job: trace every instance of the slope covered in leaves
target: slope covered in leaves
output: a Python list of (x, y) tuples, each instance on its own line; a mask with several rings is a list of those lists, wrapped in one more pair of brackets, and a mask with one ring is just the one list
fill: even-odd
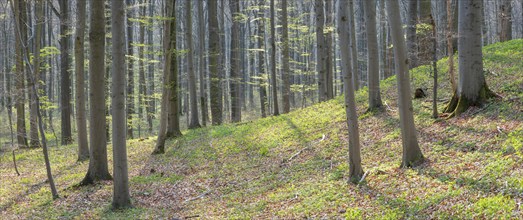
[[(238, 218), (243, 219), (296, 218), (400, 219), (455, 218), (459, 219), (486, 218), (514, 219), (523, 218), (523, 104), (523, 40), (509, 41), (484, 47), (488, 85), (504, 99), (493, 100), (484, 107), (471, 109), (461, 116), (449, 120), (431, 119), (431, 92), (427, 98), (413, 100), (419, 143), (428, 162), (414, 169), (399, 169), (401, 158), (401, 146), (395, 77), (381, 81), (382, 95), (386, 107), (384, 111), (365, 113), (367, 92), (363, 89), (357, 93), (363, 164), (367, 177), (360, 185), (347, 184), (347, 128), (342, 97), (282, 115), (249, 122), (185, 131), (182, 138), (168, 142), (166, 155), (149, 156), (154, 144), (153, 138), (130, 141), (129, 151), (130, 186), (135, 209), (114, 212), (110, 210), (112, 182), (104, 182), (91, 187), (73, 187), (82, 179), (88, 163), (75, 163), (75, 146), (55, 147), (51, 149), (52, 162), (61, 198), (53, 202), (48, 189), (40, 150), (23, 150), (16, 155), (23, 176), (15, 176), (8, 154), (2, 156), (0, 171), (0, 211), (3, 218), (151, 218)], [(438, 103), (440, 111), (451, 96), (445, 59), (439, 63), (440, 79)], [(413, 70), (413, 88), (432, 88), (431, 67), (423, 66)]]

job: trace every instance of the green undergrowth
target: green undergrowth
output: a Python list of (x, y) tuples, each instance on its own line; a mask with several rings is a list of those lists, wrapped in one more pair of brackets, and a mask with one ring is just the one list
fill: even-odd
[[(367, 90), (363, 89), (356, 94), (360, 127), (362, 163), (367, 178), (359, 185), (348, 184), (347, 145), (348, 138), (343, 97), (295, 110), (288, 114), (235, 124), (230, 124), (185, 131), (183, 137), (167, 142), (167, 152), (163, 155), (151, 156), (155, 138), (131, 140), (128, 148), (129, 156), (130, 184), (134, 209), (113, 212), (110, 208), (112, 185), (110, 181), (87, 187), (74, 187), (83, 177), (88, 163), (76, 163), (76, 146), (53, 147), (50, 152), (55, 176), (61, 198), (53, 202), (48, 189), (40, 150), (23, 150), (16, 153), (22, 176), (15, 176), (9, 155), (2, 155), (0, 199), (0, 210), (3, 217), (37, 218), (116, 219), (198, 218), (205, 219), (295, 219), (299, 218), (334, 219), (522, 219), (523, 215), (520, 205), (523, 201), (523, 99), (523, 39), (485, 46), (484, 53), (487, 82), (492, 90), (504, 98), (492, 100), (484, 106), (471, 108), (460, 116), (449, 120), (431, 119), (432, 74), (429, 66), (422, 66), (413, 70), (412, 88), (427, 88), (427, 98), (413, 100), (413, 107), (420, 145), (427, 162), (413, 169), (400, 169), (401, 155), (401, 134), (398, 115), (396, 82), (394, 77), (382, 81), (381, 88), (385, 106), (382, 111), (366, 112)], [(438, 104), (440, 113), (451, 95), (445, 58), (438, 62), (439, 73)]]

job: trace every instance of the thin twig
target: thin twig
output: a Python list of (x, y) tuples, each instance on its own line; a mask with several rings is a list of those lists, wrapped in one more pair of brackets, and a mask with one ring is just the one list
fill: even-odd
[(190, 198), (184, 201), (184, 203), (185, 203), (196, 200), (200, 199), (204, 197), (209, 194), (211, 194), (209, 193), (213, 190), (209, 190), (205, 192), (196, 197)]

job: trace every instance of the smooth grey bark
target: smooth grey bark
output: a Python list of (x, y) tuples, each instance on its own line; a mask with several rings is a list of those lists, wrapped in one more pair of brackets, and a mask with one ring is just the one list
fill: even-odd
[(412, 167), (423, 163), (424, 158), (417, 141), (417, 133), (414, 122), (412, 101), (410, 96), (411, 92), (409, 77), (408, 61), (404, 35), (400, 15), (399, 4), (399, 0), (387, 1), (387, 10), (391, 28), (391, 34), (394, 47), (395, 67), (398, 90), (398, 99), (401, 133), (403, 150), (401, 167)]
[(87, 130), (86, 112), (85, 81), (85, 74), (84, 70), (85, 66), (84, 57), (84, 43), (86, 24), (86, 1), (77, 1), (77, 10), (76, 31), (75, 46), (74, 51), (75, 55), (76, 93), (76, 117), (78, 141), (78, 156), (77, 160), (81, 161), (85, 160), (89, 158), (89, 152)]
[(229, 80), (231, 103), (231, 122), (241, 122), (241, 95), (244, 91), (241, 91), (241, 75), (240, 70), (241, 66), (240, 55), (240, 25), (239, 8), (240, 0), (230, 0), (229, 3), (230, 10), (232, 17), (232, 22), (230, 44), (230, 82)]
[(272, 95), (273, 105), (273, 115), (275, 116), (279, 115), (278, 98), (277, 86), (276, 69), (276, 41), (275, 20), (276, 16), (275, 7), (275, 0), (270, 0), (270, 17), (271, 15), (270, 21), (271, 37), (270, 41), (271, 47), (271, 55), (270, 59), (271, 65), (271, 77), (272, 91), (273, 97)]
[(418, 59), (418, 49), (416, 31), (417, 24), (418, 6), (418, 0), (408, 0), (407, 23), (407, 43), (409, 63), (409, 69), (411, 69), (415, 67), (417, 67)]
[(199, 35), (199, 65), (200, 87), (200, 106), (202, 114), (202, 125), (206, 127), (208, 119), (208, 115), (207, 92), (206, 67), (205, 63), (207, 55), (205, 49), (206, 45), (205, 44), (205, 38), (206, 34), (205, 29), (206, 22), (205, 24), (204, 17), (203, 0), (197, 1), (198, 13), (198, 25), (199, 31), (198, 29)]
[(217, 11), (218, 9), (216, 1), (210, 0), (212, 1), (208, 1), (208, 10), (209, 14), (208, 17), (209, 39), (209, 53), (210, 85), (211, 113), (212, 121), (212, 125), (219, 125), (223, 123), (222, 116), (222, 94), (221, 83), (220, 68), (220, 64), (218, 59), (220, 55), (220, 38), (224, 38), (220, 36), (220, 29), (218, 23), (218, 16)]
[(16, 87), (16, 91), (13, 97), (15, 98), (15, 105), (17, 118), (16, 120), (17, 142), (19, 147), (28, 147), (27, 136), (25, 118), (25, 91), (24, 93), (25, 85), (24, 86), (25, 78), (25, 67), (23, 59), (24, 55), (24, 45), (27, 41), (27, 31), (25, 23), (27, 19), (26, 12), (26, 5), (24, 1), (18, 0), (14, 0), (13, 3), (15, 5), (13, 10), (15, 19), (18, 24), (25, 24), (18, 26), (20, 36), (15, 38), (15, 48), (16, 52), (15, 56), (16, 62), (16, 78), (15, 82)]
[(187, 71), (188, 77), (189, 91), (190, 101), (189, 99), (190, 107), (190, 116), (189, 129), (199, 128), (200, 126), (199, 119), (197, 89), (197, 84), (196, 73), (194, 69), (194, 52), (192, 30), (193, 25), (192, 22), (192, 15), (191, 10), (192, 12), (191, 0), (186, 0), (185, 8), (186, 12), (186, 21), (187, 21), (185, 34), (186, 38), (186, 47), (188, 51), (187, 58)]
[(355, 96), (355, 90), (352, 78), (351, 51), (349, 47), (350, 43), (350, 30), (352, 29), (348, 12), (348, 10), (353, 10), (349, 6), (349, 0), (339, 0), (339, 8), (337, 17), (338, 21), (338, 31), (341, 60), (341, 68), (344, 80), (345, 107), (349, 137), (349, 182), (358, 183), (364, 174), (361, 164), (360, 147), (359, 135), (358, 120)]
[[(141, 137), (142, 125), (142, 121), (144, 118), (144, 108), (147, 108), (145, 99), (147, 95), (146, 78), (145, 52), (145, 23), (140, 21), (139, 26), (139, 42), (140, 46), (138, 48), (138, 56), (139, 60), (138, 65), (139, 65), (138, 69), (139, 77), (139, 87), (138, 116), (139, 120), (138, 127), (138, 136)], [(140, 10), (140, 19), (144, 19), (146, 15), (146, 5), (147, 5), (145, 0), (141, 0), (140, 2), (142, 6)]]
[(112, 178), (108, 171), (107, 150), (106, 114), (105, 95), (105, 34), (106, 26), (104, 8), (104, 1), (90, 0), (90, 15), (89, 45), (90, 49), (89, 62), (89, 83), (90, 87), (89, 94), (89, 105), (90, 109), (89, 120), (89, 141), (90, 145), (89, 152), (90, 157), (88, 170), (86, 175), (80, 184), (83, 185), (92, 184), (96, 181), (101, 180), (110, 180)]
[(512, 39), (512, 11), (511, 0), (501, 0), (500, 4), (499, 5), (498, 19), (499, 29), (499, 38), (500, 42), (502, 42), (507, 41)]
[(290, 80), (292, 72), (291, 72), (289, 64), (290, 56), (288, 27), (288, 23), (287, 0), (282, 0), (282, 35), (281, 39), (282, 43), (282, 56), (283, 60), (282, 65), (283, 69), (282, 73), (283, 89), (282, 102), (283, 100), (283, 113), (287, 113), (290, 112), (290, 97), (291, 93), (290, 84)]
[[(44, 18), (43, 1), (39, 0), (40, 1), (35, 2), (35, 13), (36, 24), (33, 45), (34, 43), (33, 58), (33, 63), (34, 67), (33, 70), (34, 74), (33, 76), (35, 80), (31, 80), (28, 76), (28, 87), (31, 88), (34, 84), (38, 91), (39, 87), (40, 89), (39, 81), (41, 73), (40, 68), (41, 62), (40, 51), (41, 47), (42, 33)], [(36, 96), (31, 92), (29, 92), (30, 102), (30, 133), (29, 135), (30, 139), (29, 146), (34, 148), (35, 147), (41, 147), (38, 135), (38, 121), (36, 101)]]
[(369, 101), (369, 110), (378, 109), (383, 106), (381, 98), (379, 82), (379, 61), (378, 44), (376, 26), (376, 0), (363, 0), (363, 5), (365, 16), (365, 21), (367, 37), (367, 46), (368, 50), (367, 57), (367, 70)]
[(325, 90), (326, 88), (325, 95), (327, 100), (333, 99), (334, 95), (334, 70), (336, 65), (334, 61), (336, 58), (335, 54), (335, 50), (333, 50), (334, 45), (333, 44), (333, 35), (331, 30), (334, 26), (333, 17), (334, 12), (332, 7), (334, 1), (330, 0), (326, 0), (325, 3), (325, 26), (327, 27), (324, 31), (325, 47), (322, 55), (326, 57), (325, 64), (325, 70), (326, 68), (325, 77)]
[(260, 100), (260, 106), (261, 114), (263, 118), (267, 116), (267, 104), (268, 106), (266, 83), (263, 76), (267, 76), (267, 67), (265, 64), (265, 51), (261, 48), (265, 48), (265, 15), (264, 4), (264, 0), (259, 0), (258, 5), (257, 17), (258, 21), (258, 27), (256, 31), (258, 37), (257, 40), (257, 44), (259, 49), (258, 54), (258, 67), (259, 77), (258, 81)]
[[(156, 101), (154, 97), (153, 97), (155, 89), (155, 73), (154, 69), (155, 65), (152, 63), (148, 63), (147, 74), (147, 94), (146, 103), (147, 107), (146, 108), (147, 116), (148, 130), (150, 134), (152, 134), (153, 128), (153, 121), (156, 110)], [(148, 48), (147, 46), (148, 58), (149, 61), (154, 59), (154, 54), (150, 52), (154, 51), (153, 31), (152, 27), (147, 30), (147, 40)], [(152, 22), (154, 7), (155, 3), (151, 0), (145, 5), (148, 5), (149, 10), (148, 12), (149, 22)]]
[(432, 42), (433, 44), (432, 58), (433, 58), (432, 62), (433, 72), (433, 97), (432, 104), (433, 112), (432, 117), (436, 119), (437, 117), (438, 119), (437, 99), (438, 85), (438, 71), (437, 67), (438, 57), (437, 50), (438, 46), (438, 42), (436, 26), (434, 19), (431, 19), (432, 32), (433, 36)]
[(70, 39), (69, 35), (70, 29), (69, 24), (70, 20), (69, 13), (69, 0), (59, 0), (60, 6), (60, 52), (61, 50), (60, 59), (61, 63), (60, 68), (61, 74), (60, 97), (61, 119), (61, 145), (67, 145), (72, 143), (71, 120), (71, 87), (70, 70), (69, 72), (70, 64), (69, 49)]
[(354, 7), (353, 0), (349, 0), (349, 7), (348, 12), (349, 26), (351, 31), (350, 36), (350, 46), (352, 62), (352, 83), (356, 92), (360, 87), (360, 72), (358, 66), (358, 54), (357, 49), (355, 22), (354, 11)]
[(324, 0), (315, 0), (315, 4), (314, 6), (315, 10), (316, 22), (316, 70), (318, 74), (318, 94), (320, 102), (327, 100), (326, 93), (327, 90), (326, 85), (326, 65), (325, 48), (324, 25)]
[(126, 21), (123, 25), (127, 26), (127, 43), (126, 47), (128, 56), (129, 56), (127, 66), (126, 65), (128, 75), (127, 80), (127, 107), (126, 109), (127, 113), (127, 123), (126, 128), (127, 134), (127, 138), (133, 139), (133, 114), (135, 113), (134, 98), (134, 58), (133, 45), (132, 45), (134, 38), (133, 24), (130, 19), (132, 19), (133, 15), (133, 11), (132, 9), (134, 2), (133, 0), (126, 0), (126, 6), (128, 7), (127, 14), (127, 19), (124, 20)]
[(112, 105), (112, 132), (113, 154), (113, 170), (114, 174), (113, 189), (113, 198), (112, 205), (113, 209), (129, 208), (131, 205), (129, 190), (128, 169), (126, 143), (126, 130), (127, 126), (126, 115), (126, 94), (125, 90), (126, 86), (125, 44), (125, 29), (126, 23), (125, 10), (123, 1), (111, 1), (111, 6), (112, 46), (112, 93), (111, 97)]
[[(174, 1), (172, 4), (172, 8), (167, 8), (168, 17), (170, 18), (166, 23), (164, 31), (164, 42), (165, 52), (164, 71), (167, 75), (164, 87), (168, 88), (167, 95), (168, 99), (167, 114), (167, 129), (165, 134), (165, 138), (172, 138), (181, 136), (179, 121), (179, 109), (178, 102), (180, 97), (178, 95), (178, 90), (179, 86), (178, 81), (178, 74), (176, 50), (176, 16), (175, 18), (176, 10)], [(162, 141), (165, 142), (165, 139)]]

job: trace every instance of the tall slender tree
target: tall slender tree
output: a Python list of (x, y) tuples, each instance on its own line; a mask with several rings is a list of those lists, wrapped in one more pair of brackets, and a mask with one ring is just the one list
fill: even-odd
[(399, 0), (387, 1), (387, 10), (390, 23), (392, 40), (394, 47), (394, 58), (395, 56), (397, 84), (399, 101), (398, 99), (403, 152), (402, 157), (402, 167), (412, 167), (421, 164), (424, 160), (424, 158), (417, 141), (417, 134), (414, 122), (412, 101), (410, 96), (411, 92), (409, 77), (408, 61), (405, 40), (400, 15), (399, 4)]
[(83, 185), (91, 184), (99, 180), (110, 180), (112, 178), (108, 171), (107, 150), (106, 122), (105, 87), (105, 37), (106, 29), (105, 24), (104, 1), (94, 0), (90, 0), (89, 45), (90, 52), (89, 59), (89, 86), (90, 84), (89, 97), (90, 110), (89, 119), (89, 141), (90, 145), (89, 152), (90, 157), (88, 170), (86, 175), (80, 184)]
[(417, 34), (416, 36), (418, 9), (418, 0), (408, 0), (407, 17), (407, 40), (406, 42), (408, 50), (409, 66), (410, 69), (417, 67), (418, 59)]
[(164, 46), (163, 50), (164, 54), (164, 69), (163, 78), (164, 82), (162, 94), (160, 123), (160, 127), (156, 144), (153, 154), (163, 154), (165, 151), (165, 142), (167, 138), (182, 136), (179, 126), (178, 105), (178, 95), (177, 91), (178, 85), (178, 80), (176, 65), (176, 33), (175, 10), (175, 1), (167, 1), (166, 7), (166, 16), (167, 18), (164, 23), (164, 33), (163, 40)]
[(283, 50), (282, 49), (283, 64), (282, 62), (283, 69), (282, 73), (283, 85), (283, 94), (282, 98), (283, 104), (283, 113), (288, 113), (290, 110), (290, 99), (291, 91), (290, 86), (291, 72), (289, 64), (290, 56), (290, 51), (289, 47), (290, 45), (289, 41), (288, 24), (287, 0), (282, 0), (282, 38), (281, 38)]
[(188, 51), (187, 60), (187, 70), (189, 81), (190, 110), (190, 117), (189, 128), (196, 128), (200, 127), (199, 119), (197, 89), (197, 82), (196, 73), (194, 69), (194, 50), (192, 32), (193, 23), (192, 20), (192, 8), (191, 4), (192, 0), (186, 0), (185, 8), (186, 12), (186, 22), (187, 20), (186, 28), (187, 28), (185, 33), (186, 37), (186, 42)]
[(275, 17), (276, 19), (275, 10), (275, 0), (270, 0), (270, 14), (271, 18), (270, 18), (271, 40), (270, 39), (271, 47), (271, 55), (270, 59), (271, 63), (271, 79), (273, 99), (273, 115), (279, 115), (278, 100), (277, 84), (276, 71), (276, 42)]
[(85, 100), (86, 102), (85, 93), (84, 60), (84, 42), (86, 23), (85, 24), (86, 14), (86, 1), (77, 1), (76, 5), (77, 9), (76, 32), (75, 45), (74, 52), (75, 56), (76, 92), (76, 115), (78, 142), (78, 161), (82, 161), (89, 158), (89, 153), (87, 131), (86, 113)]
[(240, 21), (241, 17), (239, 13), (240, 0), (231, 0), (229, 3), (230, 9), (232, 16), (232, 22), (230, 42), (230, 60), (231, 58), (230, 67), (230, 86), (231, 108), (231, 122), (241, 122), (241, 79), (240, 70), (241, 66), (240, 51)]
[(259, 0), (258, 5), (257, 17), (258, 21), (257, 36), (257, 44), (259, 49), (258, 54), (258, 73), (259, 71), (258, 81), (260, 101), (260, 108), (262, 117), (267, 117), (267, 104), (268, 106), (267, 94), (266, 83), (264, 79), (267, 74), (267, 68), (265, 64), (265, 50), (261, 49), (265, 47), (265, 12), (264, 8), (265, 4), (264, 0)]
[(344, 81), (345, 107), (347, 120), (347, 124), (349, 129), (349, 182), (358, 183), (364, 174), (361, 164), (360, 147), (358, 122), (358, 118), (356, 110), (355, 88), (352, 79), (352, 70), (350, 56), (351, 51), (349, 47), (350, 43), (350, 31), (353, 30), (349, 21), (349, 17), (348, 10), (353, 10), (349, 6), (349, 0), (339, 0), (339, 8), (337, 17), (338, 21), (338, 31), (341, 56), (341, 69), (343, 73)]
[(112, 46), (113, 64), (112, 71), (112, 117), (113, 167), (114, 176), (113, 191), (113, 198), (112, 207), (116, 209), (131, 207), (129, 189), (128, 172), (126, 142), (126, 128), (127, 126), (125, 105), (126, 99), (125, 88), (126, 84), (125, 75), (126, 68), (125, 63), (125, 14), (125, 10), (123, 1), (111, 1), (111, 6)]
[(61, 64), (60, 68), (61, 74), (60, 96), (61, 120), (61, 145), (67, 145), (72, 143), (71, 120), (71, 92), (70, 63), (69, 51), (70, 37), (70, 27), (69, 4), (69, 0), (59, 0), (60, 6), (60, 52), (61, 50), (60, 58)]
[(24, 147), (28, 146), (25, 119), (25, 71), (24, 73), (25, 67), (23, 58), (25, 52), (24, 45), (27, 41), (27, 32), (26, 19), (27, 21), (26, 5), (24, 1), (20, 0), (14, 0), (13, 3), (14, 5), (13, 10), (15, 19), (19, 25), (18, 27), (20, 36), (15, 38), (16, 62), (16, 85), (15, 104), (17, 119), (16, 125), (17, 137), (17, 142), (19, 147)]
[(316, 69), (318, 76), (318, 89), (319, 101), (326, 101), (326, 90), (327, 92), (326, 83), (326, 58), (324, 53), (325, 49), (324, 24), (325, 19), (324, 16), (324, 0), (315, 0), (315, 4), (314, 6), (315, 10), (316, 22)]
[(358, 67), (358, 56), (357, 47), (355, 26), (354, 5), (354, 0), (349, 0), (349, 9), (348, 13), (349, 25), (352, 31), (351, 30), (350, 37), (350, 45), (352, 61), (352, 85), (353, 83), (355, 91), (359, 90), (360, 86), (360, 71)]
[(218, 58), (220, 55), (220, 30), (218, 24), (218, 12), (217, 1), (212, 1), (208, 1), (208, 8), (209, 16), (208, 14), (209, 42), (209, 57), (210, 79), (210, 89), (211, 109), (212, 125), (219, 125), (223, 123), (222, 116), (222, 94), (221, 87), (220, 64)]
[(369, 110), (381, 108), (383, 104), (381, 99), (379, 81), (379, 61), (378, 44), (376, 28), (376, 0), (364, 0), (363, 5), (365, 16), (365, 22), (367, 38), (367, 46), (368, 50), (367, 59), (367, 76), (368, 80), (369, 100)]
[(133, 137), (133, 114), (135, 113), (134, 98), (134, 56), (133, 58), (134, 53), (133, 49), (134, 31), (133, 24), (131, 20), (133, 17), (133, 9), (134, 0), (126, 0), (126, 4), (128, 9), (127, 12), (127, 18), (125, 24), (127, 28), (127, 49), (128, 59), (127, 66), (128, 72), (127, 70), (128, 75), (127, 80), (127, 109), (126, 107), (127, 113), (127, 124), (126, 128), (127, 134), (127, 138), (132, 139)]
[(198, 32), (200, 36), (198, 44), (199, 44), (199, 64), (200, 86), (200, 106), (202, 114), (202, 125), (206, 127), (208, 120), (208, 112), (207, 95), (206, 64), (206, 58), (205, 47), (206, 49), (205, 40), (206, 35), (205, 28), (206, 24), (204, 20), (204, 15), (203, 0), (197, 1), (198, 13)]

